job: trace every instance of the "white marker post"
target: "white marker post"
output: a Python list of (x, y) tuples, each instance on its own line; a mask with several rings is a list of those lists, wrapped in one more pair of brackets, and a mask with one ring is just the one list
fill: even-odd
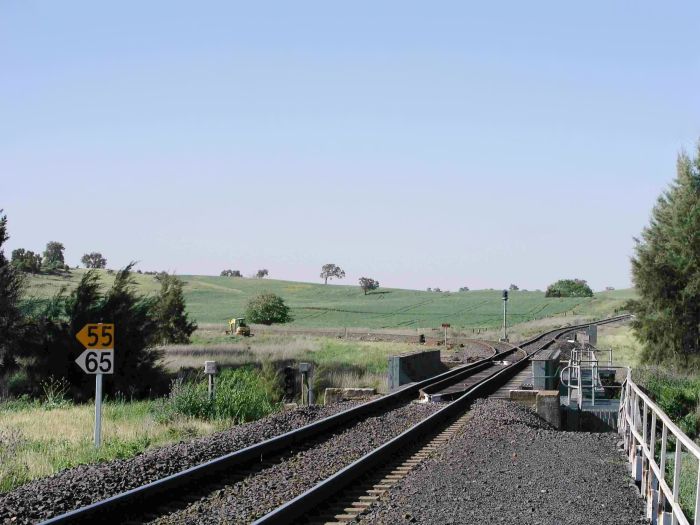
[(98, 372), (95, 376), (96, 380), (95, 393), (95, 416), (94, 439), (95, 446), (99, 448), (101, 444), (101, 430), (102, 408), (102, 374)]
[(75, 336), (86, 348), (75, 361), (85, 373), (95, 375), (95, 416), (94, 437), (95, 447), (100, 448), (101, 441), (103, 374), (113, 374), (114, 368), (114, 324), (93, 323), (85, 325)]

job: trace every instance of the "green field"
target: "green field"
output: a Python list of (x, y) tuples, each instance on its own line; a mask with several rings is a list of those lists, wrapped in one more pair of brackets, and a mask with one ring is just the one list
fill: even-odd
[[(184, 275), (185, 293), (189, 314), (200, 323), (222, 323), (231, 317), (242, 315), (246, 301), (252, 296), (263, 291), (269, 291), (282, 296), (291, 308), (294, 319), (292, 326), (313, 328), (332, 327), (357, 327), (379, 329), (438, 327), (443, 323), (449, 323), (456, 328), (493, 328), (500, 325), (502, 318), (501, 291), (495, 290), (443, 293), (398, 289), (382, 288), (365, 296), (358, 286), (342, 285), (328, 285), (277, 280)], [(620, 309), (626, 300), (634, 296), (633, 289), (598, 293), (592, 298), (545, 298), (542, 292), (510, 292), (509, 315), (511, 324), (567, 315), (598, 317), (609, 315)], [(43, 299), (50, 297), (63, 287), (72, 289), (86, 270), (72, 270), (67, 277), (39, 275), (28, 278), (27, 296)], [(143, 293), (155, 293), (159, 287), (153, 276), (134, 274)], [(104, 282), (111, 280), (111, 276), (102, 271)]]

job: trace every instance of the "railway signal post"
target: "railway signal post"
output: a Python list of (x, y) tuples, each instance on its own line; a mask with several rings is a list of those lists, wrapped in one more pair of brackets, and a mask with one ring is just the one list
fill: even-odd
[(101, 442), (102, 396), (102, 374), (113, 374), (114, 368), (114, 338), (115, 328), (114, 324), (98, 323), (87, 323), (76, 335), (76, 339), (86, 348), (75, 361), (86, 374), (95, 375), (95, 414), (94, 437), (95, 446), (99, 449)]
[(508, 294), (508, 290), (504, 289), (502, 297), (503, 303), (503, 336), (500, 341), (508, 342), (507, 327), (507, 310)]

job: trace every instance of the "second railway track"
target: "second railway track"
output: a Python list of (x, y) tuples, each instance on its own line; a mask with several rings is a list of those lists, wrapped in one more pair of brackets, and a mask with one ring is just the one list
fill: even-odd
[[(43, 523), (64, 523), (89, 522), (97, 518), (104, 523), (142, 522), (153, 521), (160, 524), (225, 522), (288, 523), (301, 519), (331, 497), (387, 461), (396, 459), (396, 454), (435, 435), (462, 415), (472, 400), (495, 389), (526, 364), (526, 358), (576, 326), (546, 332), (519, 345), (501, 349), (490, 357), (448, 371), (434, 378), (411, 385), (399, 391), (188, 469), (52, 518)], [(428, 396), (441, 394), (442, 400), (457, 399), (446, 405), (417, 405), (413, 403), (419, 391)], [(620, 317), (602, 322), (612, 322)]]

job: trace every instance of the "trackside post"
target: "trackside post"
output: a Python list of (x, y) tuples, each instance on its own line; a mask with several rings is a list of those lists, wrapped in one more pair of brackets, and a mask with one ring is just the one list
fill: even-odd
[(75, 361), (85, 373), (95, 375), (95, 414), (94, 437), (95, 447), (99, 448), (101, 444), (102, 402), (103, 374), (113, 374), (114, 368), (114, 338), (115, 328), (114, 324), (96, 323), (87, 323), (76, 335), (76, 339), (86, 348)]

